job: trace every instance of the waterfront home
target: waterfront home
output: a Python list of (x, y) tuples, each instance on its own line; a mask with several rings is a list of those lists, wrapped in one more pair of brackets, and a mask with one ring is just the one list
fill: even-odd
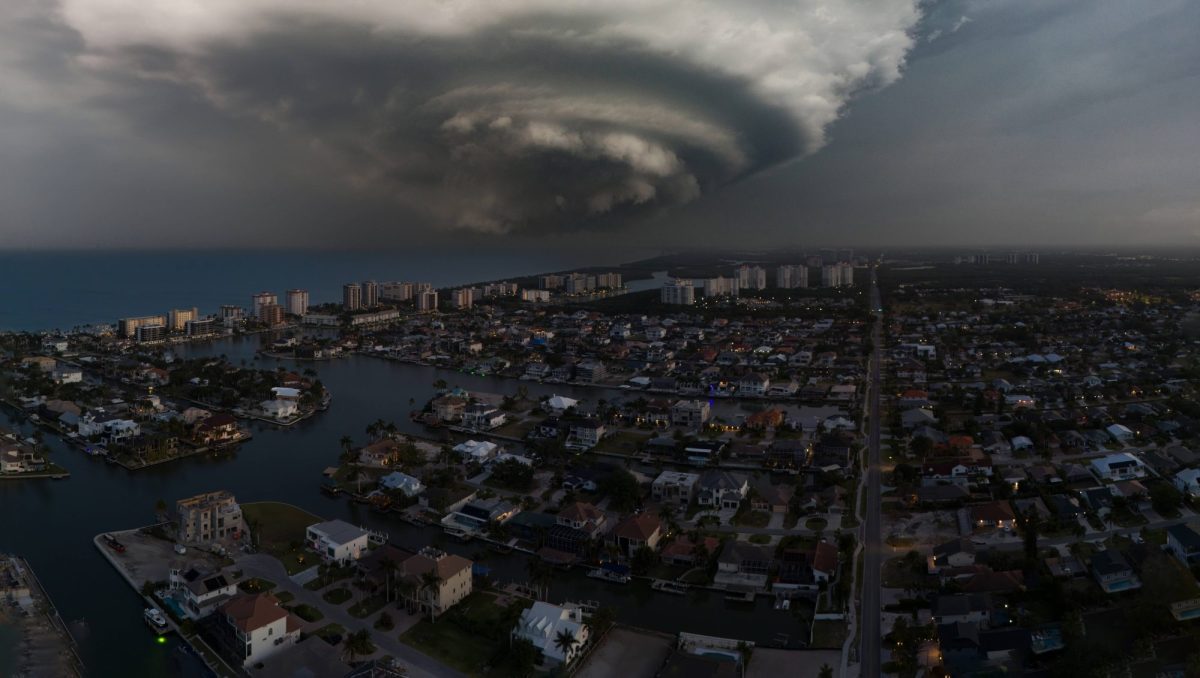
[(1167, 528), (1167, 549), (1182, 563), (1189, 568), (1200, 562), (1200, 533), (1191, 525), (1186, 523), (1171, 526)]
[(280, 606), (279, 601), (268, 592), (251, 595), (243, 595), (226, 602), (220, 609), (223, 623), (215, 625), (215, 632), (221, 640), (218, 644), (228, 655), (235, 658), (235, 664), (247, 669), (298, 642), (303, 622)]
[(429, 613), (436, 618), (471, 594), (473, 589), (472, 571), (473, 563), (466, 558), (430, 547), (426, 547), (416, 554), (400, 562), (397, 573), (401, 580), (412, 585), (406, 599), (409, 608)]
[(571, 398), (557, 395), (553, 395), (546, 399), (542, 404), (545, 409), (552, 414), (561, 416), (569, 410), (577, 408), (579, 401)]
[(193, 436), (196, 441), (205, 445), (236, 440), (241, 437), (242, 433), (239, 428), (235, 417), (227, 413), (216, 413), (199, 419), (193, 429)]
[(430, 403), (437, 422), (452, 423), (457, 422), (461, 420), (467, 406), (468, 402), (465, 397), (454, 395), (448, 395), (436, 398)]
[(380, 488), (387, 491), (400, 491), (407, 497), (413, 497), (419, 495), (425, 488), (424, 484), (416, 477), (397, 471), (384, 476), (380, 478), (379, 483)]
[(193, 567), (184, 571), (172, 570), (169, 579), (170, 587), (178, 592), (178, 597), (182, 599), (182, 609), (187, 616), (193, 619), (199, 619), (207, 616), (226, 602), (238, 595), (237, 586), (232, 577), (224, 570), (213, 572), (206, 572)]
[(500, 497), (495, 497), (488, 499), (473, 499), (455, 511), (449, 514), (443, 519), (442, 523), (449, 528), (465, 529), (471, 531), (479, 531), (486, 530), (489, 525), (505, 523), (520, 512), (520, 507)]
[(673, 425), (693, 429), (697, 429), (703, 426), (711, 417), (711, 407), (707, 401), (699, 400), (681, 400), (675, 402), (671, 408), (671, 421)]
[(460, 455), (465, 461), (472, 461), (482, 463), (486, 462), (498, 454), (499, 447), (497, 444), (487, 441), (468, 440), (455, 446), (452, 450)]
[(239, 540), (246, 531), (246, 524), (242, 511), (233, 494), (225, 490), (209, 492), (178, 500), (175, 507), (175, 520), (178, 527), (176, 537), (178, 543), (190, 545), (202, 545), (226, 539)]
[(714, 577), (715, 584), (740, 590), (746, 588), (757, 589), (765, 586), (774, 557), (771, 549), (747, 542), (732, 540), (725, 543), (717, 559), (717, 571)]
[(598, 419), (590, 417), (571, 421), (567, 440), (565, 446), (569, 449), (584, 451), (594, 448), (604, 436), (606, 429), (603, 423)]
[(697, 474), (672, 471), (664, 471), (652, 482), (651, 495), (655, 501), (664, 503), (675, 504), (685, 507), (691, 502), (696, 485), (701, 477)]
[(590, 538), (595, 538), (601, 531), (606, 521), (605, 513), (588, 502), (575, 502), (561, 509), (556, 519), (557, 525), (569, 527), (583, 532)]
[(306, 544), (326, 561), (343, 565), (349, 562), (358, 560), (369, 547), (369, 534), (364, 530), (341, 520), (333, 520), (309, 526), (306, 531)]
[(715, 537), (704, 537), (698, 542), (693, 542), (688, 536), (681, 536), (662, 548), (661, 555), (663, 562), (674, 565), (692, 565), (711, 557), (720, 549), (720, 540)]
[(1146, 473), (1145, 465), (1140, 459), (1129, 453), (1121, 452), (1092, 460), (1091, 465), (1092, 470), (1099, 478), (1112, 481), (1145, 477)]
[(697, 502), (700, 506), (736, 510), (747, 495), (749, 490), (749, 484), (745, 477), (727, 472), (716, 470), (710, 470), (702, 474), (698, 482)]
[(497, 408), (484, 403), (474, 403), (466, 407), (462, 415), (462, 425), (466, 428), (478, 431), (488, 431), (502, 426), (506, 420), (506, 414)]
[(1102, 589), (1107, 593), (1113, 593), (1141, 588), (1141, 583), (1138, 577), (1134, 575), (1133, 568), (1123, 555), (1115, 549), (1110, 548), (1094, 553), (1089, 562), (1093, 576)]
[(626, 557), (630, 557), (639, 549), (644, 546), (655, 550), (663, 534), (660, 518), (648, 512), (628, 517), (617, 524), (611, 533), (611, 537), (619, 552)]
[[(589, 629), (584, 621), (582, 610), (575, 605), (559, 606), (537, 600), (530, 608), (523, 611), (512, 633), (514, 638), (528, 640), (539, 650), (546, 659), (556, 663), (568, 664), (583, 653), (589, 634)], [(573, 641), (569, 644), (558, 641), (560, 635), (569, 636)]]
[(260, 406), (265, 416), (281, 421), (285, 421), (296, 416), (299, 410), (298, 402), (293, 400), (275, 399), (260, 402)]

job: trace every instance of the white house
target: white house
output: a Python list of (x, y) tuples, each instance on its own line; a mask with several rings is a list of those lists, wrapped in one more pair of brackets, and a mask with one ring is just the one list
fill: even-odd
[(341, 564), (356, 560), (368, 549), (369, 533), (342, 520), (333, 520), (309, 526), (306, 534), (309, 547), (320, 554), (323, 559)]
[(267, 416), (279, 420), (285, 420), (294, 416), (298, 413), (298, 401), (281, 399), (275, 399), (264, 401), (260, 404), (263, 411)]
[(169, 580), (172, 586), (180, 592), (183, 601), (182, 608), (185, 614), (192, 619), (198, 619), (207, 616), (213, 609), (239, 595), (235, 580), (223, 571), (204, 574), (192, 569), (185, 572), (172, 570)]
[(1121, 452), (1092, 460), (1091, 465), (1092, 469), (1100, 479), (1121, 480), (1133, 478), (1143, 478), (1146, 474), (1145, 465), (1140, 459), (1128, 453)]
[(425, 487), (419, 479), (404, 473), (396, 471), (384, 476), (379, 480), (380, 488), (387, 490), (399, 490), (404, 493), (406, 497), (412, 497), (417, 495), (424, 491)]
[(303, 622), (280, 606), (278, 600), (269, 593), (245, 595), (229, 601), (221, 609), (226, 626), (223, 630), (236, 641), (229, 644), (238, 650), (243, 667), (251, 667), (295, 644), (298, 640)]
[(551, 413), (558, 414), (563, 414), (566, 410), (577, 407), (579, 401), (571, 398), (557, 395), (553, 395), (545, 401), (545, 406)]
[(481, 431), (491, 430), (503, 425), (506, 420), (506, 414), (497, 408), (481, 403), (476, 403), (467, 407), (462, 416), (463, 427)]
[(1173, 478), (1173, 482), (1178, 489), (1185, 494), (1194, 498), (1200, 496), (1200, 469), (1184, 469), (1175, 474)]
[(485, 462), (495, 456), (499, 448), (496, 444), (486, 441), (481, 441), (469, 440), (455, 446), (452, 450), (468, 461)]
[[(581, 654), (588, 638), (588, 629), (583, 620), (582, 611), (578, 606), (562, 607), (539, 601), (523, 612), (513, 632), (513, 637), (529, 640), (548, 659), (561, 663), (568, 664)], [(556, 640), (561, 632), (570, 635), (575, 641), (565, 653)]]
[(1119, 443), (1124, 444), (1133, 439), (1135, 435), (1133, 431), (1127, 427), (1121, 424), (1112, 424), (1107, 427), (1106, 431), (1113, 440)]

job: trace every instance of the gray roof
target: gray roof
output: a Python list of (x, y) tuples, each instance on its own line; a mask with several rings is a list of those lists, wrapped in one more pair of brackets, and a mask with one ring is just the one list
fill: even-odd
[(313, 525), (308, 529), (314, 529), (319, 531), (332, 541), (343, 544), (347, 543), (367, 534), (364, 530), (351, 524), (341, 520), (334, 520)]

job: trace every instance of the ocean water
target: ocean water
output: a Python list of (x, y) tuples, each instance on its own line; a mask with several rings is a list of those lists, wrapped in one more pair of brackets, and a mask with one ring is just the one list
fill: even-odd
[(223, 303), (249, 306), (251, 294), (264, 290), (278, 293), (283, 304), (285, 290), (292, 288), (308, 289), (312, 304), (340, 300), (343, 283), (371, 279), (379, 281), (404, 280), (425, 281), (444, 286), (588, 266), (612, 265), (637, 258), (632, 254), (623, 256), (582, 251), (564, 251), (541, 248), (453, 248), (444, 246), (394, 251), (237, 250), (233, 251), (160, 250), (156, 251), (0, 251), (0, 330), (64, 329), (95, 323), (113, 323), (120, 317), (166, 312), (171, 308), (198, 307), (202, 313), (215, 313)]

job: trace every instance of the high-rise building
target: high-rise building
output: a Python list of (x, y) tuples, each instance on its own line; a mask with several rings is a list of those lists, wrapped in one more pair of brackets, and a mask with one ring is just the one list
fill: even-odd
[(563, 285), (564, 291), (568, 294), (582, 294), (593, 290), (597, 287), (596, 276), (579, 273), (573, 273), (564, 278)]
[(484, 285), (482, 289), (482, 295), (485, 297), (497, 297), (516, 296), (518, 288), (516, 283), (501, 282)]
[(550, 302), (550, 293), (546, 290), (541, 290), (525, 289), (520, 292), (522, 301), (533, 302)]
[(853, 286), (854, 269), (851, 264), (843, 263), (822, 266), (822, 287), (832, 287)]
[(704, 296), (710, 298), (725, 296), (732, 297), (737, 297), (739, 294), (739, 284), (737, 279), (718, 276), (719, 277), (703, 280), (702, 284)]
[(762, 290), (766, 288), (766, 270), (760, 266), (753, 266), (743, 265), (737, 269), (737, 278), (740, 289), (745, 289)]
[(623, 278), (621, 273), (610, 272), (595, 275), (595, 287), (600, 288), (617, 289), (623, 287)]
[(187, 322), (198, 319), (199, 315), (196, 307), (188, 309), (172, 309), (169, 313), (169, 318), (168, 327), (171, 332), (180, 332), (184, 330)]
[(414, 284), (411, 282), (386, 282), (379, 285), (379, 295), (381, 300), (387, 302), (404, 302), (412, 299), (414, 292)]
[(378, 284), (374, 281), (365, 281), (361, 283), (361, 303), (364, 308), (376, 308), (379, 304), (379, 293)]
[(680, 305), (694, 305), (694, 289), (692, 280), (688, 279), (671, 279), (665, 283), (661, 290), (660, 297), (661, 302), (665, 304)]
[(348, 283), (343, 286), (343, 309), (347, 311), (354, 311), (363, 308), (362, 292), (363, 292), (361, 285), (354, 283)]
[(782, 265), (778, 267), (776, 274), (776, 286), (783, 289), (807, 288), (808, 284), (808, 267), (803, 265)]
[(467, 309), (472, 308), (474, 299), (471, 288), (461, 288), (453, 291), (453, 301), (456, 308), (463, 309)]
[(147, 326), (160, 326), (165, 328), (168, 319), (162, 315), (150, 315), (147, 316), (123, 318), (118, 320), (118, 336), (125, 338), (136, 338), (140, 327)]
[(424, 290), (416, 296), (416, 308), (420, 311), (433, 311), (437, 309), (438, 303), (438, 293), (433, 290)]
[(277, 304), (278, 300), (276, 295), (266, 291), (252, 295), (252, 299), (251, 312), (254, 317), (259, 317), (261, 313), (261, 306), (268, 304)]
[(216, 333), (216, 320), (211, 317), (201, 319), (186, 321), (185, 329), (187, 336), (194, 337), (207, 336)]
[(154, 342), (166, 340), (167, 335), (167, 329), (165, 324), (145, 324), (139, 325), (136, 329), (136, 340), (139, 342)]
[(539, 276), (539, 288), (547, 290), (554, 290), (562, 287), (564, 283), (564, 277), (556, 274)]
[(275, 303), (262, 305), (258, 317), (259, 321), (268, 326), (275, 326), (283, 323), (283, 315), (284, 311), (283, 307)]
[(308, 291), (301, 289), (292, 289), (287, 291), (286, 296), (288, 313), (295, 316), (303, 316), (307, 314), (309, 303), (309, 295)]
[(854, 257), (854, 250), (849, 248), (846, 248), (838, 250), (838, 263), (853, 263)]

